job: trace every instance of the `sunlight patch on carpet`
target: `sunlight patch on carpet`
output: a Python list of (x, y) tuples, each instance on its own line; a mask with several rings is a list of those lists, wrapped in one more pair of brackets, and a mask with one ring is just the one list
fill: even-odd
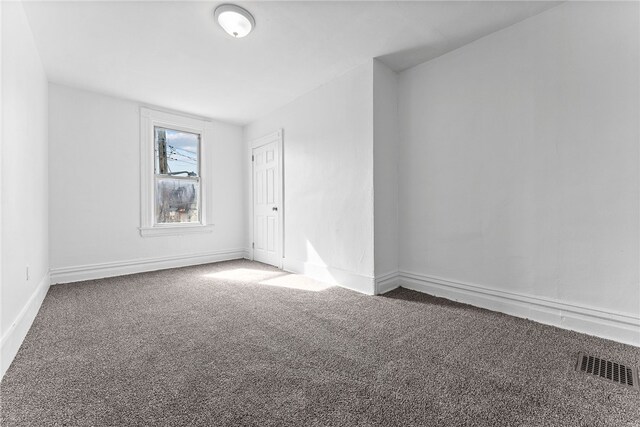
[(333, 287), (333, 285), (321, 282), (305, 276), (287, 273), (282, 271), (268, 271), (256, 269), (240, 268), (239, 269), (227, 270), (204, 275), (204, 277), (231, 281), (244, 282), (252, 282), (267, 286), (271, 286), (295, 289), (315, 292), (319, 292), (327, 289)]

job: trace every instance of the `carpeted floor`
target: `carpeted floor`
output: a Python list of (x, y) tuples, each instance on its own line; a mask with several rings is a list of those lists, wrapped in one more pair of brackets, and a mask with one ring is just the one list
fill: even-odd
[(640, 426), (640, 392), (573, 371), (580, 350), (640, 367), (640, 349), (400, 289), (375, 298), (335, 287), (326, 289), (316, 282), (247, 260), (221, 263), (55, 286), (51, 288), (32, 328), (1, 385), (2, 426), (157, 426), (616, 426)]

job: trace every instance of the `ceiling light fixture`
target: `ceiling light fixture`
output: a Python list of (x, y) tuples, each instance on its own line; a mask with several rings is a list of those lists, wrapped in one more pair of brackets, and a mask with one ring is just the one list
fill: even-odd
[(245, 9), (236, 5), (230, 4), (224, 4), (217, 7), (214, 12), (214, 15), (218, 23), (227, 33), (236, 38), (242, 38), (249, 34), (255, 26), (255, 21), (252, 15)]

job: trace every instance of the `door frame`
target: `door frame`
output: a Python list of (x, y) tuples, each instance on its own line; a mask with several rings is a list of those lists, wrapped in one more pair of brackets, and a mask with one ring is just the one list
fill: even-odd
[(254, 240), (254, 225), (255, 221), (254, 214), (254, 170), (253, 153), (254, 149), (273, 142), (277, 142), (279, 162), (278, 172), (276, 178), (276, 186), (279, 190), (280, 194), (280, 200), (278, 204), (278, 232), (276, 237), (278, 250), (277, 249), (278, 268), (283, 269), (284, 249), (284, 217), (285, 213), (284, 194), (284, 165), (283, 128), (249, 142), (250, 153), (248, 158), (249, 164), (251, 193), (249, 206), (250, 220), (249, 228), (250, 232), (251, 246), (249, 250), (251, 260), (254, 261), (254, 249), (253, 244)]

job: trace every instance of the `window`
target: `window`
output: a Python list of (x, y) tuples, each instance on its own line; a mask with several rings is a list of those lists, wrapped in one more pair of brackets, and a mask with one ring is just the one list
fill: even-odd
[(154, 126), (155, 152), (155, 219), (157, 224), (176, 223), (200, 223), (199, 209), (200, 197), (199, 158), (200, 134), (165, 128)]
[(140, 235), (147, 236), (192, 233), (212, 231), (206, 215), (208, 210), (205, 190), (207, 186), (205, 148), (210, 132), (210, 122), (169, 113), (141, 108), (141, 192), (142, 198)]

